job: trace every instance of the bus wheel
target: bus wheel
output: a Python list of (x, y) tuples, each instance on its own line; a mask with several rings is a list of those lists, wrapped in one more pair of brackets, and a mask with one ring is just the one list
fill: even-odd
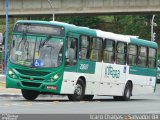
[(85, 90), (85, 86), (84, 82), (80, 79), (79, 79), (76, 85), (74, 92), (74, 94), (68, 95), (69, 100), (74, 101), (79, 101), (83, 99)]
[(114, 96), (114, 100), (119, 101), (123, 100), (122, 99), (122, 96)]
[(93, 99), (94, 95), (85, 95), (83, 98), (83, 100), (87, 101), (91, 101)]
[(22, 89), (22, 91), (21, 89), (22, 95), (26, 100), (30, 100), (30, 101), (34, 100), (38, 97), (39, 93), (39, 92), (31, 90), (26, 90)]
[(114, 96), (114, 100), (123, 101), (129, 101), (131, 96), (132, 86), (131, 88), (131, 83), (128, 82), (125, 87), (124, 93), (123, 96)]
[(129, 82), (128, 81), (125, 87), (124, 94), (122, 97), (122, 100), (127, 101), (129, 101), (131, 96), (132, 86), (131, 88), (131, 83)]

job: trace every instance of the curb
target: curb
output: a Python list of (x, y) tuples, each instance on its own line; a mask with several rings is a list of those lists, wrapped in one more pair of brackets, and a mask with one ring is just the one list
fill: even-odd
[(0, 75), (0, 82), (5, 82), (5, 75), (1, 74)]
[[(22, 97), (22, 94), (18, 93), (20, 94), (10, 93), (0, 93), (0, 97)], [(40, 94), (39, 97), (42, 98), (50, 97), (51, 98), (66, 98), (66, 96), (65, 96), (61, 95), (63, 96), (57, 95), (53, 95), (47, 94), (49, 95), (45, 94), (47, 95)]]
[(0, 84), (6, 84), (6, 82), (4, 81), (0, 81)]
[(22, 95), (21, 94), (17, 94), (5, 93), (0, 93), (0, 97), (21, 97)]

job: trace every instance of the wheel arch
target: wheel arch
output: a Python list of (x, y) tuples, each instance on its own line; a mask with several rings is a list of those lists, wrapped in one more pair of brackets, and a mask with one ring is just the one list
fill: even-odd
[(82, 80), (84, 83), (86, 88), (86, 78), (83, 76), (79, 76), (76, 83), (77, 85), (78, 80)]

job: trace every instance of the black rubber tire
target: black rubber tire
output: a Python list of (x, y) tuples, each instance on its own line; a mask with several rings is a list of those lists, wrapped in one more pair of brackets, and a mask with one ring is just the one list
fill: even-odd
[(28, 90), (26, 90), (22, 89), (21, 92), (22, 92), (22, 96), (27, 100), (32, 101), (36, 99), (38, 97), (39, 93), (38, 91)]
[(114, 100), (123, 101), (129, 101), (132, 93), (131, 94), (132, 90), (131, 83), (130, 82), (126, 82), (128, 83), (126, 84), (123, 96), (114, 96)]
[(129, 101), (132, 93), (131, 94), (132, 90), (131, 83), (129, 82), (128, 81), (125, 87), (124, 94), (122, 97), (122, 100), (127, 101)]
[(115, 101), (122, 101), (122, 96), (113, 96)]
[(87, 101), (91, 101), (93, 99), (94, 95), (85, 95), (83, 98), (83, 100)]
[(75, 92), (77, 91), (75, 89), (74, 94), (69, 94), (68, 96), (69, 100), (74, 101), (79, 101), (83, 100), (84, 95), (85, 91), (85, 86), (84, 82), (80, 79), (79, 79), (76, 85), (81, 89), (81, 91), (79, 95)]

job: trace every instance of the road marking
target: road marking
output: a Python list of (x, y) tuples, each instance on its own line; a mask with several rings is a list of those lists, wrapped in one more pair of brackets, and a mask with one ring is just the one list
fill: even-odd
[(30, 102), (26, 102), (27, 107), (28, 106), (32, 106), (32, 103)]
[(55, 101), (51, 102), (51, 104), (58, 104), (60, 102), (58, 101)]

